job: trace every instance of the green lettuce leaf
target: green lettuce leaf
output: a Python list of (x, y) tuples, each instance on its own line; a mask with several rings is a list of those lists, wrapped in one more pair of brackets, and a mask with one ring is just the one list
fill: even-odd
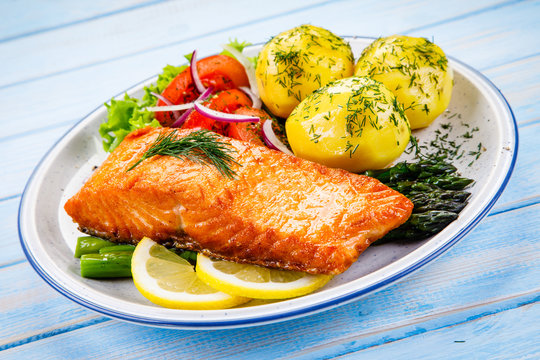
[[(227, 45), (235, 49), (241, 53), (245, 47), (252, 45), (251, 43), (247, 42), (239, 42), (236, 38), (234, 39), (229, 39), (229, 43)], [(234, 58), (234, 57), (231, 53), (226, 50), (223, 50), (221, 54), (229, 56)]]
[(105, 151), (111, 152), (119, 145), (126, 135), (135, 130), (148, 126), (159, 127), (159, 123), (154, 117), (154, 113), (144, 110), (146, 107), (155, 106), (157, 102), (157, 98), (150, 94), (152, 92), (160, 94), (177, 75), (188, 66), (178, 66), (167, 65), (159, 76), (156, 83), (144, 88), (145, 93), (142, 99), (133, 98), (125, 94), (124, 99), (120, 100), (111, 99), (110, 104), (105, 104), (108, 111), (107, 121), (100, 125), (99, 132), (103, 140), (103, 146)]
[(123, 100), (111, 100), (110, 104), (105, 104), (108, 111), (107, 122), (100, 124), (99, 132), (102, 137), (104, 150), (110, 152), (114, 150), (119, 145), (126, 135), (135, 130), (149, 125), (155, 127), (161, 126), (158, 121), (154, 119), (154, 113), (142, 110), (141, 104), (141, 100), (130, 97), (126, 94)]
[[(239, 42), (236, 38), (234, 39), (229, 39), (229, 43), (227, 45), (235, 49), (241, 53), (245, 47), (252, 45), (252, 43), (243, 41), (244, 42)], [(254, 57), (247, 57), (248, 60), (253, 64), (254, 68), (256, 68), (258, 59), (258, 55)], [(223, 55), (227, 55), (228, 56), (236, 59), (236, 57), (228, 51), (224, 50), (221, 54)]]

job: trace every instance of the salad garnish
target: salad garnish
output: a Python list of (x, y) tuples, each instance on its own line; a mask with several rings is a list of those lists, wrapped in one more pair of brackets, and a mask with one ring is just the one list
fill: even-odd
[[(144, 88), (145, 95), (140, 99), (125, 94), (124, 99), (120, 100), (113, 99), (105, 105), (108, 111), (107, 121), (101, 124), (99, 132), (103, 140), (103, 147), (105, 151), (112, 152), (122, 141), (126, 135), (135, 130), (148, 126), (157, 127), (161, 127), (161, 125), (155, 117), (153, 112), (148, 109), (157, 105), (158, 99), (167, 104), (161, 95), (174, 78), (187, 68), (187, 65), (178, 66), (166, 65), (163, 69), (156, 82)], [(236, 39), (231, 39), (227, 47), (233, 50), (236, 54), (241, 53), (243, 49), (252, 44), (247, 42), (240, 42)], [(253, 68), (255, 67), (256, 57), (252, 58), (246, 58)], [(191, 63), (193, 52), (184, 56)], [(229, 51), (226, 50), (221, 54), (236, 57)], [(185, 117), (181, 120), (185, 120), (191, 111), (184, 112)], [(177, 122), (183, 116), (174, 116)]]
[(155, 85), (153, 84), (144, 89), (145, 93), (142, 99), (138, 99), (125, 94), (124, 99), (120, 100), (111, 99), (110, 104), (105, 104), (108, 111), (107, 121), (100, 125), (99, 132), (103, 140), (103, 147), (105, 151), (112, 152), (122, 141), (126, 135), (133, 131), (147, 126), (160, 127), (160, 123), (155, 118), (153, 113), (144, 109), (148, 107), (155, 106), (158, 99), (152, 93), (160, 94), (176, 76), (186, 68), (186, 66), (178, 66), (167, 65), (159, 76)]

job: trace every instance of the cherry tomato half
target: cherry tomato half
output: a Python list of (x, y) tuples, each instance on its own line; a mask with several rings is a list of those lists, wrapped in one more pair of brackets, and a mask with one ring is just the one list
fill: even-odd
[[(238, 89), (223, 90), (202, 103), (210, 109), (226, 113), (234, 113), (238, 108), (252, 105), (251, 99), (242, 91)], [(193, 111), (188, 117), (182, 128), (202, 128), (214, 131), (226, 136), (228, 127), (236, 124), (216, 121), (201, 115), (198, 111)]]
[(260, 118), (260, 121), (255, 123), (240, 123), (230, 124), (228, 131), (227, 136), (240, 140), (247, 141), (259, 145), (264, 145), (262, 138), (262, 125), (264, 121), (272, 118), (264, 110), (258, 109), (253, 108), (249, 106), (244, 106), (235, 110), (234, 114), (239, 114), (251, 116), (256, 116)]
[[(213, 86), (215, 91), (219, 91), (236, 88), (240, 86), (248, 86), (249, 82), (244, 67), (235, 59), (225, 55), (215, 55), (197, 61), (197, 70), (202, 83), (206, 87)], [(181, 104), (194, 101), (200, 95), (195, 88), (189, 67), (176, 76), (162, 93), (162, 95), (174, 104)], [(156, 119), (164, 126), (170, 126), (174, 121), (174, 115), (170, 112), (156, 112)], [(162, 100), (158, 100), (157, 106), (162, 106), (166, 105)]]

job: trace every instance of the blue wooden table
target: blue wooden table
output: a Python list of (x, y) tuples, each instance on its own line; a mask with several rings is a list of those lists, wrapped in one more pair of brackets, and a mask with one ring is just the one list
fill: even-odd
[[(328, 358), (411, 359), (477, 358), (481, 359), (540, 358), (540, 310), (537, 303), (540, 291), (540, 113), (540, 1), (378, 1), (275, 0), (266, 2), (244, 0), (214, 1), (101, 0), (81, 2), (28, 0), (0, 2), (0, 155), (0, 359), (123, 358), (238, 358), (271, 359), (292, 357), (310, 359)], [(519, 129), (519, 154), (514, 173), (503, 195), (480, 225), (445, 254), (402, 281), (346, 305), (295, 320), (249, 328), (213, 331), (191, 331), (156, 329), (113, 320), (79, 306), (50, 288), (32, 269), (20, 248), (17, 230), (17, 211), (24, 185), (34, 167), (56, 140), (81, 118), (110, 97), (157, 73), (164, 65), (183, 63), (183, 55), (197, 48), (201, 54), (212, 54), (231, 37), (256, 43), (302, 23), (312, 23), (343, 35), (383, 36), (397, 33), (432, 38), (450, 55), (478, 69), (500, 88), (514, 110)]]

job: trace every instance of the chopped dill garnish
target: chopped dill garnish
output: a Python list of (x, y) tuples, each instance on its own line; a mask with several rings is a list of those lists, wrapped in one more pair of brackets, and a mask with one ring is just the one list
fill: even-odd
[(471, 151), (470, 150), (469, 155), (476, 157), (469, 163), (469, 166), (473, 164), (475, 160), (479, 160), (478, 159), (482, 154), (485, 150), (485, 149), (480, 141), (477, 146), (477, 150), (475, 151)]
[[(481, 143), (478, 143), (476, 151), (466, 151), (463, 147), (464, 144), (473, 138), (473, 133), (480, 130), (478, 127), (473, 128), (461, 135), (452, 137), (450, 135), (453, 128), (452, 123), (441, 123), (439, 128), (434, 131), (434, 137), (428, 142), (421, 144), (415, 136), (411, 136), (409, 145), (404, 152), (407, 154), (413, 154), (416, 159), (424, 160), (443, 161), (449, 161), (458, 160), (468, 155), (473, 157), (468, 166), (471, 166), (481, 155), (485, 150)], [(469, 125), (462, 123), (463, 126), (469, 128)], [(460, 141), (457, 139), (464, 139), (466, 140)]]
[(219, 141), (220, 135), (206, 130), (201, 130), (195, 131), (184, 137), (177, 137), (177, 129), (167, 133), (161, 132), (149, 149), (145, 152), (139, 160), (126, 171), (130, 171), (146, 159), (157, 155), (172, 156), (180, 159), (184, 158), (200, 164), (213, 165), (224, 176), (233, 179), (236, 174), (231, 168), (231, 164), (239, 164), (230, 153), (235, 152), (228, 143)]
[(440, 124), (441, 128), (445, 129), (446, 130), (452, 130), (452, 126), (451, 123), (442, 123), (444, 124)]

